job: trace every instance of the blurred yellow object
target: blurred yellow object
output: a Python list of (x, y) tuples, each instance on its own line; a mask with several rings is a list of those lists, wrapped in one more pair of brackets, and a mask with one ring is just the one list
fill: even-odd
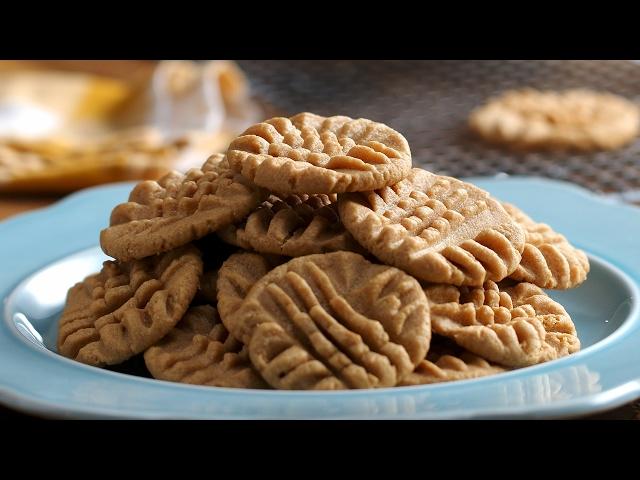
[(26, 102), (57, 112), (63, 117), (73, 120), (95, 120), (102, 121), (110, 117), (114, 110), (131, 96), (132, 90), (124, 81), (85, 74), (65, 72), (55, 72), (20, 71), (16, 72), (6, 72), (1, 76), (0, 87), (0, 98), (6, 100)]
[(70, 70), (70, 66), (82, 68), (82, 62), (61, 62), (63, 66), (46, 62), (0, 62), (0, 192), (63, 193), (102, 183), (158, 177), (170, 169), (184, 170), (202, 163), (210, 154), (224, 151), (235, 134), (255, 120), (257, 112), (249, 100), (247, 80), (234, 62), (216, 61), (201, 63), (185, 61), (160, 62), (152, 68), (146, 66), (127, 79), (126, 70), (120, 63), (116, 76), (105, 76), (105, 66), (98, 62), (87, 62), (93, 72), (97, 70), (103, 75)]
[(16, 192), (63, 193), (86, 187), (103, 183), (144, 178), (154, 178), (163, 173), (172, 166), (172, 159), (176, 156), (181, 145), (180, 142), (166, 143), (154, 142), (140, 132), (139, 137), (117, 138), (76, 149), (68, 145), (48, 141), (25, 144), (10, 142), (0, 146), (0, 186), (4, 192)]
[(104, 183), (142, 179), (157, 178), (171, 169), (185, 170), (196, 164), (201, 164), (211, 152), (219, 152), (225, 150), (233, 137), (227, 133), (223, 132), (216, 134), (195, 134), (170, 142), (152, 141), (157, 131), (149, 130), (146, 136), (141, 131), (137, 137), (129, 134), (129, 138), (117, 135), (112, 139), (77, 150), (51, 142), (32, 143), (27, 146), (15, 142), (0, 146), (0, 190), (7, 193), (64, 193)]
[[(19, 173), (14, 174), (9, 181), (2, 183), (2, 191), (9, 193), (30, 193), (34, 192), (43, 193), (64, 193), (94, 185), (111, 182), (149, 178), (155, 178), (165, 172), (167, 167), (155, 162), (141, 161), (139, 166), (132, 165), (132, 154), (115, 153), (101, 156), (99, 164), (95, 162), (95, 156), (85, 157), (80, 156), (66, 159), (57, 163), (46, 162), (37, 164), (37, 168), (26, 169)], [(36, 166), (33, 162), (30, 166)]]

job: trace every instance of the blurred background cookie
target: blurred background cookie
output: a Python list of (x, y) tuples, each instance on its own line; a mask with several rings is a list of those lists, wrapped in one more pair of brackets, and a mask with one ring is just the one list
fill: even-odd
[(640, 111), (638, 106), (622, 97), (605, 92), (598, 92), (586, 89), (574, 89), (563, 91), (541, 91), (528, 88), (519, 90), (508, 91), (473, 111), (469, 118), (469, 125), (474, 132), (488, 142), (502, 144), (508, 147), (519, 149), (542, 149), (557, 150), (570, 149), (582, 151), (610, 150), (622, 147), (636, 138), (640, 127)]

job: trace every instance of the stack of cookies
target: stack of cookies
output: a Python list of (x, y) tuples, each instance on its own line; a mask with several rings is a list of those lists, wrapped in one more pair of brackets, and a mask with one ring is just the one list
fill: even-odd
[(104, 251), (116, 260), (104, 262), (103, 269), (70, 289), (59, 327), (58, 351), (63, 355), (94, 366), (115, 365), (142, 353), (149, 372), (157, 379), (210, 386), (289, 389), (342, 389), (404, 386), (474, 378), (548, 361), (576, 352), (581, 346), (573, 323), (564, 308), (545, 294), (542, 288), (571, 289), (584, 281), (590, 267), (586, 255), (546, 225), (537, 223), (514, 206), (503, 204), (472, 184), (412, 167), (411, 151), (405, 137), (387, 126), (370, 120), (303, 113), (290, 118), (274, 118), (252, 126), (230, 144), (226, 154), (212, 156), (200, 168), (137, 184), (127, 202), (117, 206), (99, 240)]

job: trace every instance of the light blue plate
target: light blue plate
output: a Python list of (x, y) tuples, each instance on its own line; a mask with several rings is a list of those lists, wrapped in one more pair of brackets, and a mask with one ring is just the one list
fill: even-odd
[(260, 391), (190, 386), (130, 376), (83, 365), (62, 357), (49, 350), (55, 347), (56, 322), (69, 287), (98, 268), (105, 257), (96, 246), (100, 229), (105, 227), (112, 207), (126, 198), (132, 184), (111, 185), (79, 192), (48, 208), (0, 223), (0, 296), (3, 300), (0, 327), (0, 402), (14, 408), (49, 416), (81, 418), (99, 417), (248, 419), (359, 418), (390, 419), (425, 418), (567, 417), (608, 409), (640, 397), (640, 255), (640, 209), (606, 200), (573, 185), (545, 179), (515, 177), (492, 179), (468, 179), (503, 200), (515, 203), (536, 219), (550, 224), (590, 255), (591, 271), (587, 281), (577, 289), (550, 293), (564, 305), (575, 322), (583, 348), (579, 353), (552, 362), (481, 379), (426, 386), (343, 392), (302, 392)]

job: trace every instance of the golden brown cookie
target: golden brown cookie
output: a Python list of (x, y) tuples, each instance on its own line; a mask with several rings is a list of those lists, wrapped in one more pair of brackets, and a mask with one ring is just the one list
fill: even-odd
[(505, 372), (506, 368), (492, 363), (463, 349), (446, 346), (433, 345), (438, 341), (432, 338), (432, 345), (425, 359), (418, 364), (414, 371), (403, 379), (399, 385), (403, 386), (420, 385), (478, 378)]
[(311, 254), (345, 250), (365, 253), (365, 251), (344, 227), (338, 215), (335, 195), (292, 195), (282, 199), (273, 195), (241, 223), (229, 226), (217, 232), (220, 238), (229, 243), (246, 249), (264, 253), (297, 257)]
[(428, 286), (424, 290), (430, 302), (431, 323), (434, 333), (448, 337), (467, 350), (492, 362), (511, 367), (523, 367), (563, 357), (579, 350), (580, 344), (573, 322), (563, 307), (549, 297), (538, 287), (529, 283), (520, 283), (513, 287), (501, 288), (489, 280), (482, 288), (457, 287), (445, 285)]
[(449, 177), (435, 175), (422, 169), (414, 168), (408, 178), (390, 187), (371, 192), (344, 194), (339, 201), (339, 213), (345, 226), (359, 243), (385, 263), (401, 268), (421, 280), (429, 282), (481, 286), (487, 279), (498, 281), (510, 275), (518, 266), (524, 246), (524, 232), (501, 206), (499, 202), (490, 197), (488, 193), (468, 183)]
[(227, 154), (230, 167), (256, 184), (285, 196), (291, 194), (336, 193), (352, 191), (365, 191), (393, 184), (405, 177), (411, 169), (411, 155), (408, 143), (403, 136), (386, 125), (365, 119), (354, 119), (344, 116), (324, 117), (309, 113), (301, 113), (290, 118), (277, 117), (252, 126), (230, 144)]
[(269, 388), (251, 365), (246, 349), (243, 345), (232, 337), (220, 321), (216, 309), (208, 304), (189, 309), (182, 320), (159, 342), (147, 350), (144, 355), (146, 366), (155, 379), (192, 384), (224, 387), (247, 388)]
[(256, 283), (271, 270), (285, 261), (283, 257), (264, 255), (246, 252), (233, 254), (224, 262), (218, 272), (217, 289), (217, 297), (218, 301), (217, 308), (222, 321), (226, 328), (238, 339), (242, 338), (239, 329), (239, 323), (235, 316), (251, 288)]
[(247, 346), (253, 365), (271, 386), (282, 389), (334, 389), (384, 387), (394, 386), (413, 370), (426, 354), (430, 339), (429, 311), (427, 300), (418, 282), (397, 268), (371, 263), (358, 254), (347, 252), (335, 252), (296, 258), (272, 270), (253, 286), (233, 318), (236, 323), (235, 331)]
[(229, 168), (228, 160), (226, 158), (223, 154), (214, 154), (209, 156), (200, 169), (203, 171), (210, 171), (215, 169), (219, 169), (223, 170)]
[(525, 232), (525, 245), (520, 264), (510, 277), (515, 280), (532, 283), (542, 288), (559, 289), (567, 289), (575, 287), (583, 282), (586, 278), (590, 268), (588, 258), (584, 252), (572, 246), (564, 236), (556, 232), (548, 225), (536, 222), (515, 206), (507, 203), (501, 203), (505, 209), (518, 224), (522, 226)]
[(519, 149), (574, 149), (583, 151), (616, 149), (628, 143), (637, 137), (640, 126), (640, 112), (637, 106), (624, 98), (612, 94), (581, 89), (562, 91), (540, 91), (532, 89), (508, 91), (472, 112), (469, 119), (471, 129), (484, 139), (493, 143), (503, 144)]
[(90, 276), (70, 289), (67, 298), (67, 302), (59, 322), (58, 341), (58, 352), (67, 357), (89, 364), (99, 366), (117, 364), (145, 350), (166, 335), (183, 316), (196, 293), (202, 270), (202, 263), (199, 251), (190, 245), (161, 255), (128, 263), (106, 261), (101, 272)]
[(102, 231), (100, 237), (101, 246), (108, 255), (123, 261), (142, 258), (176, 248), (242, 219), (264, 199), (264, 193), (239, 176), (226, 169), (219, 155), (203, 164), (203, 169), (192, 169), (185, 175), (175, 172), (166, 175), (157, 182), (147, 181), (139, 183), (130, 194), (129, 202), (116, 206), (111, 215), (110, 227)]

